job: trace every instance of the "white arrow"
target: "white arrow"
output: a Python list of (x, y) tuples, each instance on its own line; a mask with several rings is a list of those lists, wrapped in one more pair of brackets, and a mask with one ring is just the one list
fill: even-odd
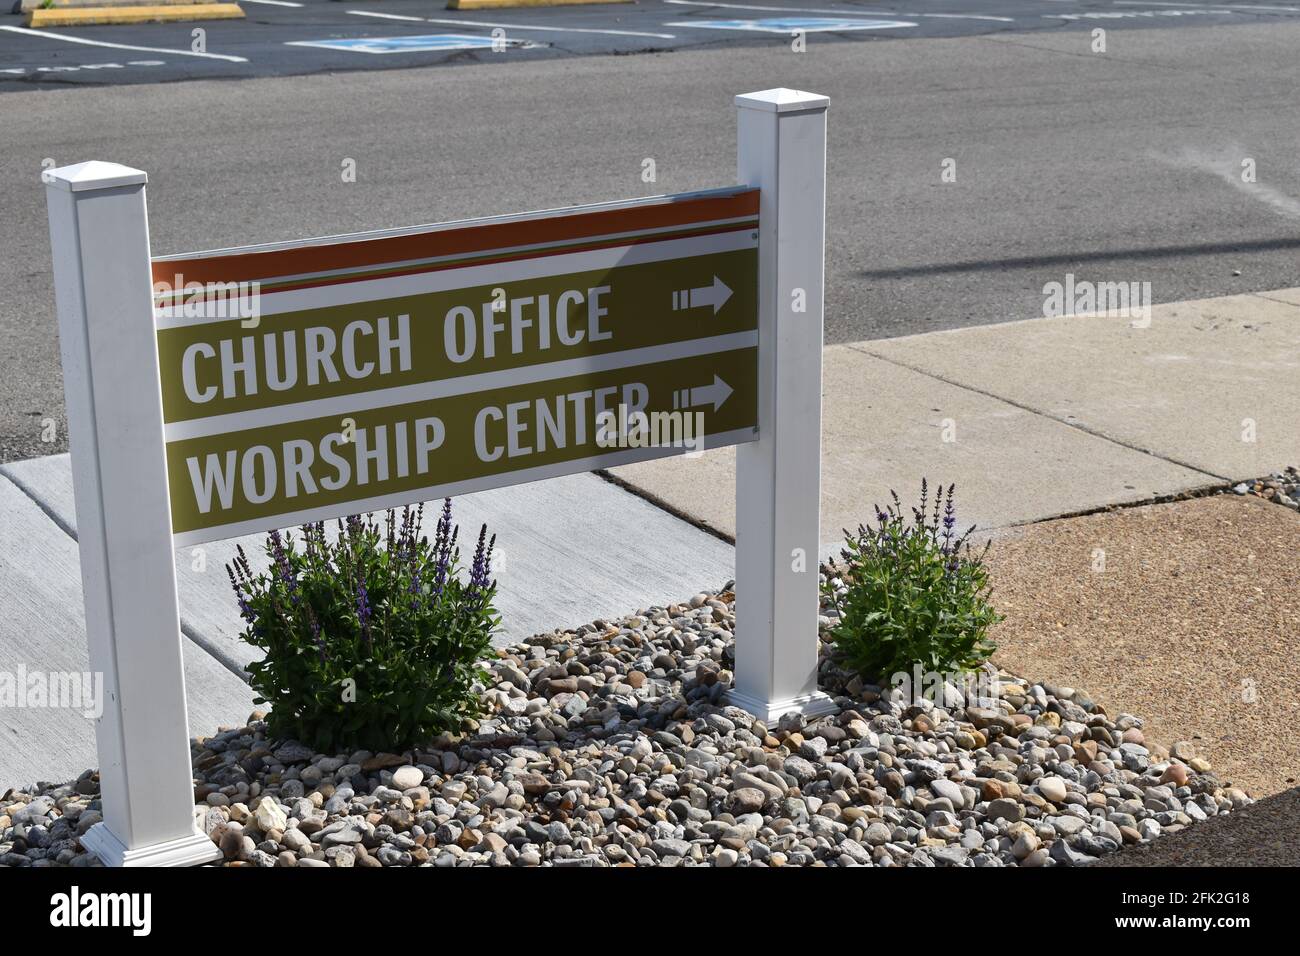
[(674, 409), (685, 408), (703, 405), (712, 405), (715, 413), (733, 392), (732, 387), (715, 374), (713, 381), (710, 385), (679, 389), (674, 395), (673, 405)]
[(733, 291), (719, 278), (715, 275), (711, 286), (706, 286), (673, 292), (673, 310), (679, 310), (712, 305), (715, 316), (731, 296)]

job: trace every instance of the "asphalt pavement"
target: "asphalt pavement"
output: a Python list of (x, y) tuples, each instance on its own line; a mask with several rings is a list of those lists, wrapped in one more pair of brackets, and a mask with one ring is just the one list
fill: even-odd
[(624, 55), (695, 48), (712, 49), (747, 46), (776, 51), (791, 48), (796, 31), (811, 45), (999, 34), (1022, 34), (1178, 27), (1219, 27), (1233, 24), (1289, 21), (1300, 17), (1300, 5), (1145, 2), (1141, 0), (922, 0), (887, 3), (822, 0), (755, 3), (690, 0), (640, 0), (636, 3), (485, 11), (446, 10), (429, 0), (241, 0), (246, 19), (28, 30), (18, 15), (0, 16), (0, 92), (61, 85), (147, 83), (200, 78), (238, 78), (564, 58), (587, 55)]
[[(827, 236), (827, 342), (849, 342), (1040, 315), (1045, 284), (1073, 274), (1094, 281), (1148, 281), (1154, 303), (1296, 286), (1300, 245), (1300, 128), (1294, 123), (1300, 25), (1294, 20), (1195, 26), (1165, 17), (1166, 28), (1110, 30), (1106, 53), (1092, 53), (1092, 34), (1077, 29), (877, 42), (813, 38), (802, 55), (780, 42), (723, 42), (649, 55), (504, 58), (450, 67), (49, 90), (0, 97), (0, 381), (0, 461), (54, 453), (66, 447), (41, 168), (97, 158), (148, 170), (153, 248), (162, 254), (726, 185), (734, 178), (734, 93), (781, 85), (812, 90), (831, 96)], [(655, 181), (642, 181), (645, 159), (654, 159)], [(621, 8), (642, 19), (654, 3)]]

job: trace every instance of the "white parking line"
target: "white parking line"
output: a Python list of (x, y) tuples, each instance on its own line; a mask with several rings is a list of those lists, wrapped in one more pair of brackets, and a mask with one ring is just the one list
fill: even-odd
[[(707, 2), (707, 0), (664, 0), (671, 4), (742, 10), (812, 14), (832, 14), (848, 18), (855, 16), (921, 17), (934, 18), (978, 20), (997, 22), (1015, 22), (1014, 18), (986, 15), (938, 13), (923, 13), (900, 11), (867, 10), (855, 7), (830, 9), (716, 2)], [(1062, 2), (1074, 2), (1074, 0), (1062, 0)]]
[(243, 0), (243, 2), (256, 3), (267, 5), (295, 8), (301, 8), (305, 4), (298, 2), (291, 2), (291, 0)]
[(428, 22), (442, 24), (461, 24), (472, 26), (502, 28), (516, 30), (534, 30), (573, 33), (604, 34), (609, 35), (671, 39), (677, 38), (672, 34), (604, 29), (538, 26), (445, 19), (428, 18)]
[(428, 18), (389, 14), (368, 11), (348, 10), (347, 14), (397, 20), (426, 22), (436, 24), (461, 26), (570, 33), (579, 33), (670, 39), (677, 38), (672, 34), (603, 29), (526, 25), (444, 18)]
[(403, 21), (424, 22), (424, 18), (415, 16), (389, 14), (378, 12), (350, 10), (345, 12), (351, 15), (365, 16), (384, 19)]
[(917, 23), (909, 21), (856, 18), (766, 18), (762, 19), (726, 20), (702, 20), (672, 22), (666, 25), (691, 29), (723, 30), (788, 35), (798, 32), (827, 33), (838, 33), (854, 31), (892, 29), (917, 27)]
[[(1213, 7), (1237, 10), (1252, 10), (1282, 12), (1300, 12), (1300, 7), (1294, 7), (1259, 5), (1225, 4), (1218, 4)], [(1117, 5), (1140, 6), (1157, 6), (1205, 8), (1205, 4), (1162, 2), (1142, 2), (1142, 0), (1112, 0)]]
[(785, 12), (832, 14), (843, 16), (848, 16), (856, 14), (869, 15), (887, 15), (894, 16), (899, 14), (892, 11), (879, 11), (861, 10), (857, 8), (817, 9), (812, 9), (804, 7), (792, 7), (716, 2), (704, 2), (704, 0), (664, 0), (670, 4), (710, 7), (730, 9)]
[(114, 43), (52, 33), (45, 29), (37, 30), (14, 26), (2, 25), (0, 29), (25, 35), (107, 48), (199, 57), (235, 62), (249, 62), (246, 58), (230, 55), (183, 50), (140, 46)]
[(976, 20), (998, 22), (1015, 22), (1014, 18), (988, 15), (971, 15), (939, 13), (906, 13), (900, 15), (909, 16), (915, 16), (933, 18)]
[(372, 54), (398, 54), (490, 49), (500, 51), (498, 44), (507, 49), (530, 49), (545, 45), (530, 41), (503, 37), (499, 39), (481, 36), (460, 34), (438, 34), (433, 35), (366, 38), (339, 38), (311, 41), (287, 41), (284, 45), (326, 49), (345, 52)]
[(25, 67), (9, 68), (0, 69), (0, 75), (25, 75), (29, 73), (58, 73), (75, 72), (84, 70), (91, 71), (107, 69), (123, 69), (127, 66), (137, 66), (152, 67), (165, 65), (165, 61), (155, 60), (137, 60), (128, 62), (124, 65), (116, 62), (50, 66)]
[[(1171, 9), (1128, 11), (1091, 11), (1079, 13), (1048, 15), (1040, 15), (1047, 19), (1059, 19), (1069, 21), (1089, 20), (1152, 19), (1160, 17), (1169, 18), (1204, 15), (1230, 16), (1235, 12), (1221, 7), (1203, 8), (1188, 8), (1181, 4), (1179, 9)], [(1142, 6), (1151, 6), (1151, 4), (1138, 4)]]

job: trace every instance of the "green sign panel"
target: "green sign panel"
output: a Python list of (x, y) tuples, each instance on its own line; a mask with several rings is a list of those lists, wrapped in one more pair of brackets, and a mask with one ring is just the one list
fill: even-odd
[(154, 262), (157, 324), (173, 526), (178, 543), (187, 543), (752, 440), (757, 432), (757, 194), (749, 189), (656, 200), (263, 250), (257, 248)]

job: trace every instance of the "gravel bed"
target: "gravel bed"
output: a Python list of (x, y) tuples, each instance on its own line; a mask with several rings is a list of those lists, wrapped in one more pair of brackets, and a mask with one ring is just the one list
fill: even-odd
[(1266, 477), (1247, 482), (1242, 482), (1232, 487), (1232, 492), (1240, 496), (1251, 494), (1300, 512), (1300, 472), (1293, 466)]
[[(1144, 739), (1139, 717), (1107, 713), (1079, 691), (1002, 675), (1001, 697), (965, 702), (951, 684), (941, 692), (944, 706), (902, 699), (900, 691), (868, 685), (837, 668), (828, 644), (822, 644), (821, 681), (839, 712), (810, 722), (793, 715), (769, 727), (723, 701), (732, 676), (734, 597), (730, 586), (683, 603), (547, 635), (505, 649), (490, 665), (497, 683), (484, 691), (493, 714), (462, 735), (446, 735), (413, 752), (321, 755), (294, 741), (268, 739), (261, 717), (194, 742), (196, 820), (233, 866), (584, 866), (631, 865), (1024, 866), (1085, 865), (1126, 845), (1142, 844), (1252, 802), (1242, 790), (1224, 786), (1184, 742), (1169, 751)], [(8, 791), (0, 801), (0, 866), (96, 865), (76, 841), (100, 817), (97, 776), (89, 770), (73, 783)]]

